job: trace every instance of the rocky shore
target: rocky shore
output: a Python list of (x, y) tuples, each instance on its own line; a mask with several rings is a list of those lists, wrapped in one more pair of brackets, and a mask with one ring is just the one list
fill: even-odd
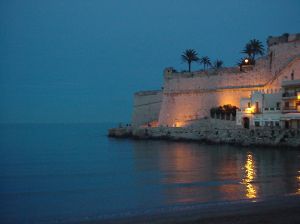
[(254, 145), (278, 147), (287, 147), (300, 148), (300, 130), (294, 129), (283, 129), (279, 127), (257, 127), (248, 129), (238, 126), (236, 126), (234, 121), (230, 121), (213, 119), (203, 119), (185, 127), (152, 127), (134, 128), (130, 127), (116, 128), (109, 129), (109, 137), (122, 138), (149, 139), (183, 140), (214, 143), (218, 144), (223, 143), (235, 145), (244, 145), (242, 146)]

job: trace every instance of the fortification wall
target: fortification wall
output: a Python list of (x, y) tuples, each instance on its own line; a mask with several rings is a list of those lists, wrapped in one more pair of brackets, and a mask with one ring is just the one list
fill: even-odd
[(134, 105), (132, 119), (132, 126), (134, 127), (138, 127), (154, 121), (158, 121), (160, 109), (161, 109), (162, 95), (162, 91), (158, 90), (156, 91), (144, 91), (138, 92), (134, 94)]
[(239, 106), (240, 98), (243, 97), (249, 97), (252, 91), (259, 90), (273, 77), (266, 65), (268, 62), (268, 58), (262, 58), (252, 70), (245, 72), (244, 70), (242, 73), (238, 67), (224, 69), (218, 72), (213, 71), (214, 73), (207, 72), (189, 73), (174, 73), (167, 69), (165, 72), (165, 79), (162, 105), (159, 117), (159, 125), (180, 126), (184, 125), (185, 121), (202, 118), (208, 116), (212, 107), (228, 104)]
[(273, 75), (277, 75), (291, 60), (297, 56), (300, 56), (300, 34), (293, 34), (295, 35), (290, 35), (286, 42), (283, 42), (270, 45), (268, 50), (269, 66)]
[(241, 97), (249, 97), (252, 91), (260, 89), (258, 88), (245, 88), (243, 89), (229, 89), (214, 91), (200, 92), (180, 93), (176, 93), (164, 94), (162, 105), (159, 117), (159, 124), (163, 125), (174, 126), (184, 126), (187, 121), (199, 119), (210, 115), (210, 109), (215, 106), (229, 104), (238, 106)]
[(291, 35), (285, 35), (278, 37), (273, 37), (268, 39), (268, 51), (265, 56), (257, 60), (255, 66), (245, 71), (240, 71), (239, 67), (231, 67), (218, 70), (198, 71), (189, 73), (185, 72), (179, 73), (168, 67), (164, 72), (164, 91), (147, 91), (139, 92), (134, 95), (134, 108), (132, 118), (132, 125), (136, 127), (157, 121), (162, 125), (175, 126), (183, 126), (186, 122), (199, 119), (209, 115), (212, 107), (228, 104), (239, 106), (240, 98), (250, 96), (252, 91), (260, 90), (267, 92), (274, 92), (280, 89), (282, 80), (290, 80), (293, 73), (294, 79), (300, 79), (300, 34), (295, 34)]
[(189, 73), (177, 73), (171, 68), (166, 69), (164, 75), (164, 85), (163, 98), (159, 118), (159, 124), (171, 126), (183, 126), (186, 121), (202, 118), (209, 115), (210, 109), (217, 106), (228, 104), (239, 106), (241, 97), (249, 97), (252, 91), (263, 90), (267, 92), (276, 91), (281, 87), (281, 81), (289, 79), (292, 71), (294, 71), (294, 78), (297, 79), (300, 73), (298, 55), (300, 55), (300, 39), (297, 35), (294, 39), (288, 39), (278, 43), (275, 42), (269, 46), (269, 51), (266, 56), (259, 59), (253, 69), (246, 72), (241, 72), (238, 67), (232, 68), (226, 68), (217, 72), (213, 70), (207, 71), (201, 71)]
[(294, 79), (300, 79), (300, 55), (296, 57), (293, 58), (295, 59), (288, 63), (287, 63), (285, 67), (278, 73), (274, 76), (273, 80), (270, 81), (265, 87), (265, 89), (277, 89), (281, 88), (281, 85), (282, 81)]
[(178, 73), (174, 73), (171, 75), (166, 74), (165, 76), (164, 93), (175, 92), (193, 90), (214, 90), (222, 88), (242, 87), (251, 86), (256, 86), (263, 85), (269, 81), (272, 77), (272, 74), (264, 66), (260, 69), (255, 68), (251, 71), (243, 72), (239, 71), (239, 68), (234, 68), (230, 71), (225, 70), (218, 73), (209, 74), (208, 72), (204, 72), (196, 74), (191, 73), (188, 77), (186, 74)]

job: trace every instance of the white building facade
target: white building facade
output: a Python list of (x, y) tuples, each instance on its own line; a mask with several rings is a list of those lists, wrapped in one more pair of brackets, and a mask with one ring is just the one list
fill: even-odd
[(237, 115), (236, 124), (242, 126), (246, 128), (253, 126), (257, 127), (262, 126), (269, 126), (273, 127), (276, 126), (280, 127), (289, 128), (300, 129), (300, 79), (296, 80), (292, 79), (290, 80), (286, 80), (282, 82), (282, 87), (280, 90), (262, 91), (257, 91), (253, 92), (249, 98), (241, 98), (240, 103), (240, 107), (237, 111)]
[(259, 127), (260, 126), (280, 126), (281, 112), (281, 98), (282, 92), (277, 90), (273, 93), (266, 93), (263, 91), (257, 91), (253, 92), (249, 98), (242, 98), (240, 102), (240, 107), (237, 111), (237, 115), (236, 119), (237, 125), (242, 125), (246, 128), (253, 126)]

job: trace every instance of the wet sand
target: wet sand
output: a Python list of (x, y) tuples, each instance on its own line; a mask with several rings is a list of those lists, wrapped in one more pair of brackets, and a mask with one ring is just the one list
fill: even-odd
[(221, 203), (204, 205), (183, 207), (167, 212), (163, 212), (159, 214), (146, 215), (133, 217), (126, 217), (107, 220), (98, 220), (81, 222), (87, 224), (110, 223), (113, 224), (138, 223), (150, 223), (159, 224), (170, 223), (181, 224), (190, 223), (194, 224), (198, 223), (205, 224), (247, 224), (258, 223), (267, 224), (271, 223), (278, 224), (292, 224), (300, 223), (300, 196), (295, 195), (293, 196), (288, 196), (256, 201), (223, 202)]

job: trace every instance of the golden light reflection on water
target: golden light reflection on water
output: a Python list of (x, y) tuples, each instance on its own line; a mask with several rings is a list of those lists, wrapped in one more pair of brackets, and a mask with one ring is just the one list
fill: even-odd
[(169, 151), (167, 155), (162, 156), (161, 165), (162, 170), (168, 171), (172, 171), (171, 175), (167, 176), (164, 180), (165, 183), (181, 184), (186, 183), (193, 183), (198, 181), (203, 180), (203, 181), (208, 179), (208, 172), (204, 172), (204, 170), (208, 169), (207, 165), (208, 159), (203, 157), (205, 155), (201, 155), (193, 153), (189, 150), (186, 149), (184, 144), (178, 144), (173, 147), (172, 151)]
[(253, 199), (257, 197), (257, 190), (255, 186), (252, 183), (256, 176), (256, 173), (255, 168), (256, 168), (255, 164), (255, 160), (253, 159), (253, 155), (250, 153), (247, 154), (247, 159), (244, 167), (245, 171), (245, 176), (242, 181), (242, 185), (243, 183), (246, 187), (246, 197), (250, 199)]
[(161, 161), (160, 166), (164, 173), (167, 173), (161, 181), (168, 186), (174, 186), (165, 189), (165, 193), (169, 198), (168, 203), (191, 203), (200, 202), (206, 198), (206, 195), (210, 195), (210, 188), (202, 186), (194, 186), (195, 183), (199, 183), (206, 182), (210, 179), (210, 160), (207, 156), (207, 154), (199, 153), (196, 145), (188, 145), (178, 143), (180, 144), (174, 144), (172, 150), (161, 152)]
[(298, 189), (297, 190), (297, 194), (300, 194), (300, 171), (298, 171), (297, 181)]
[[(225, 147), (221, 148), (213, 146), (203, 146), (197, 144), (158, 142), (136, 143), (135, 158), (135, 165), (139, 174), (146, 174), (136, 179), (141, 189), (153, 186), (160, 186), (156, 193), (160, 195), (159, 200), (163, 200), (165, 204), (184, 203), (199, 203), (217, 200), (238, 200), (247, 198), (252, 201), (256, 201), (258, 197), (284, 195), (288, 193), (300, 195), (300, 153), (295, 151), (287, 152), (273, 150), (254, 150), (248, 151)], [(155, 174), (150, 179), (147, 177), (148, 173)]]
[[(239, 180), (241, 175), (240, 162), (236, 162), (240, 159), (238, 155), (234, 155), (236, 156), (221, 156), (216, 164), (215, 162), (213, 168), (216, 168), (215, 172), (216, 176), (215, 178), (220, 180), (221, 181), (234, 180)], [(238, 200), (240, 197), (240, 185), (233, 182), (234, 183), (226, 184), (221, 184), (218, 186), (218, 190), (223, 199), (230, 200)]]

